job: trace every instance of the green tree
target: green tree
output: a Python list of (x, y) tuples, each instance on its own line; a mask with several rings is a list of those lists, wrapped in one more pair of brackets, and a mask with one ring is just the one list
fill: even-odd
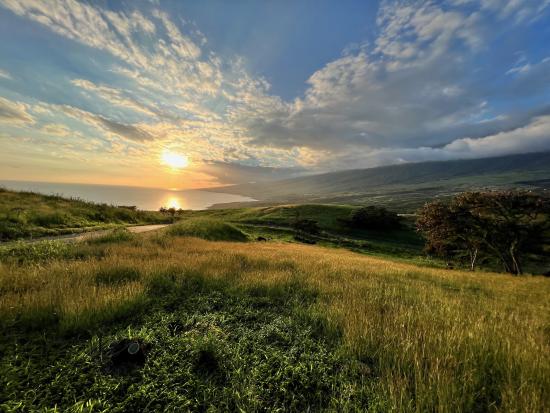
[(397, 229), (400, 225), (400, 219), (398, 215), (382, 207), (372, 206), (365, 206), (355, 210), (350, 214), (349, 224), (352, 228), (361, 229), (371, 229), (375, 230), (388, 229)]

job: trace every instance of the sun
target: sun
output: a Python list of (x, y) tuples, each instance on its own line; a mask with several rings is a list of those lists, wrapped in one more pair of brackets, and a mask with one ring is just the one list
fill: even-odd
[(164, 164), (174, 169), (181, 169), (187, 167), (189, 163), (189, 160), (187, 156), (174, 152), (164, 151), (161, 158), (163, 163)]

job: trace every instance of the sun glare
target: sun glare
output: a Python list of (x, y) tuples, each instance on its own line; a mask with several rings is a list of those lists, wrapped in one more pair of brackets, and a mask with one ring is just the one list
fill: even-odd
[(187, 167), (189, 163), (187, 156), (178, 153), (166, 151), (162, 155), (162, 162), (170, 167), (174, 169), (179, 169)]

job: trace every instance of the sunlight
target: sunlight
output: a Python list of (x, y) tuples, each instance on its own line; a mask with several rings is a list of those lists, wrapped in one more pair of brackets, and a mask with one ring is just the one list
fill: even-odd
[(189, 161), (188, 157), (182, 154), (174, 152), (168, 151), (164, 151), (161, 158), (162, 159), (162, 163), (174, 169), (181, 169), (186, 167), (189, 165)]
[(181, 200), (176, 197), (170, 197), (166, 202), (165, 204), (167, 208), (182, 209), (182, 205), (180, 201)]
[(170, 195), (161, 200), (160, 205), (161, 205), (165, 208), (184, 209), (188, 209), (189, 205), (185, 202), (185, 198), (181, 196), (175, 195)]

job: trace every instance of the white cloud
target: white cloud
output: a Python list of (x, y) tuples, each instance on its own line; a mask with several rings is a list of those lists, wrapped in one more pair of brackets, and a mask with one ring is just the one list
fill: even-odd
[[(491, 4), (471, 2), (468, 8), (459, 7), (466, 2), (454, 2), (456, 7), (438, 2), (386, 2), (381, 7), (377, 21), (379, 31), (372, 47), (365, 45), (356, 53), (349, 54), (329, 63), (310, 76), (304, 98), (287, 105), (279, 105), (257, 117), (251, 117), (245, 122), (255, 145), (271, 145), (287, 148), (304, 146), (318, 151), (329, 150), (333, 156), (328, 160), (321, 156), (319, 164), (326, 168), (341, 168), (353, 165), (376, 164), (405, 160), (414, 155), (423, 158), (455, 157), (455, 151), (436, 149), (465, 136), (474, 139), (503, 130), (517, 129), (521, 133), (526, 132), (520, 128), (534, 115), (527, 109), (512, 109), (511, 113), (494, 113), (492, 101), (498, 99), (511, 99), (512, 105), (522, 97), (540, 96), (548, 90), (550, 72), (544, 60), (535, 66), (524, 63), (508, 72), (522, 74), (495, 88), (483, 72), (475, 74), (477, 59), (495, 38), (489, 27), (487, 11)], [(549, 141), (542, 141), (541, 146), (550, 150)], [(516, 3), (507, 3), (506, 7), (519, 8)], [(521, 151), (520, 139), (515, 150)], [(506, 13), (498, 16), (506, 20)]]
[(162, 10), (118, 12), (103, 10), (94, 3), (83, 3), (73, 0), (43, 2), (28, 0), (0, 0), (0, 5), (65, 37), (114, 56), (111, 68), (112, 82), (73, 79), (70, 85), (94, 104), (95, 112), (87, 106), (35, 104), (30, 109), (26, 104), (0, 101), (0, 120), (25, 125), (34, 120), (27, 110), (45, 117), (61, 113), (94, 129), (110, 140), (110, 151), (123, 150), (132, 156), (144, 156), (168, 146), (183, 148), (192, 158), (212, 162), (250, 162), (259, 165), (285, 167), (342, 168), (408, 161), (508, 153), (536, 148), (550, 149), (549, 142), (536, 132), (546, 127), (539, 125), (544, 116), (530, 123), (534, 109), (501, 113), (493, 109), (491, 100), (540, 96), (550, 82), (549, 59), (534, 64), (523, 60), (509, 64), (507, 83), (495, 89), (481, 67), (479, 76), (475, 73), (478, 56), (491, 52), (486, 48), (496, 36), (488, 22), (496, 17), (500, 24), (530, 22), (542, 13), (550, 1), (511, 0), (503, 2), (494, 0), (384, 1), (379, 12), (375, 37), (373, 41), (326, 64), (309, 77), (304, 95), (289, 102), (271, 94), (269, 82), (249, 74), (240, 58), (225, 60), (206, 48), (206, 39), (187, 23), (177, 23)]
[(0, 78), (9, 79), (7, 80), (12, 80), (12, 77), (10, 73), (4, 70), (0, 69)]
[(452, 153), (460, 154), (460, 156), (471, 156), (475, 157), (494, 156), (516, 153), (542, 151), (550, 149), (550, 115), (536, 117), (526, 125), (509, 131), (502, 132), (489, 136), (475, 139), (471, 138), (466, 138), (458, 139), (444, 146), (443, 150)]
[(32, 124), (34, 123), (34, 119), (28, 112), (28, 106), (24, 103), (20, 102), (16, 102), (0, 97), (0, 123), (4, 123), (14, 125), (18, 125), (22, 126)]

